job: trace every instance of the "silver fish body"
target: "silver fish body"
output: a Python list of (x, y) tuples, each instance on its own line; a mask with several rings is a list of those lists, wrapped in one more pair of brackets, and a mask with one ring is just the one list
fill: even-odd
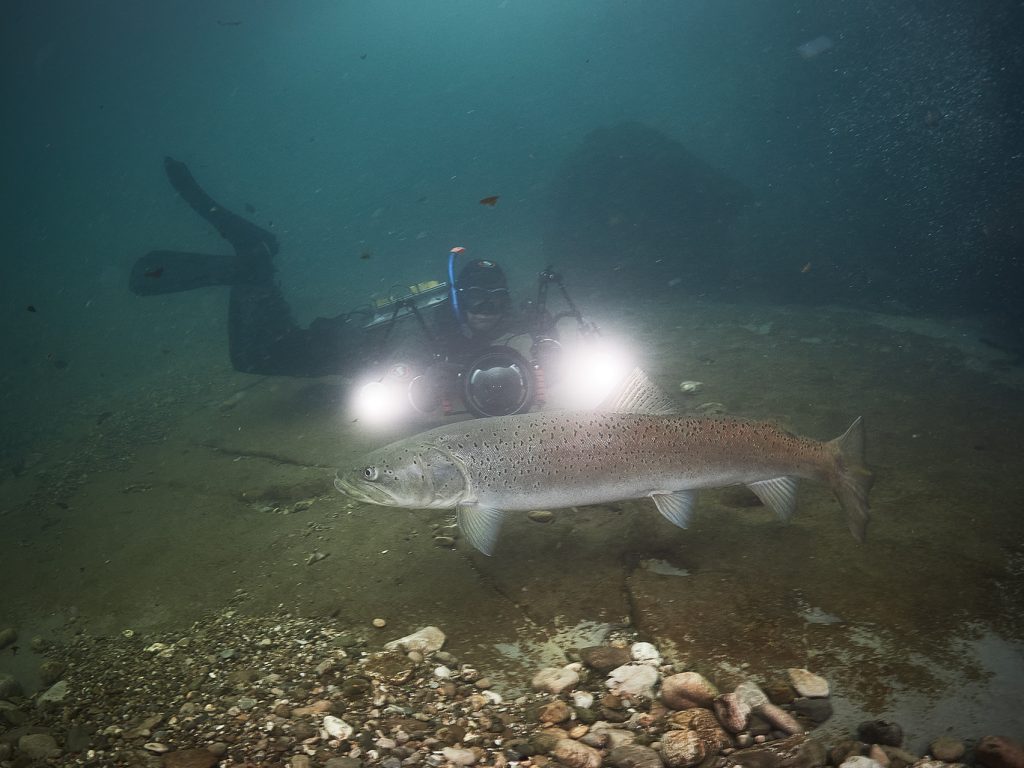
[(502, 512), (589, 505), (650, 497), (665, 518), (683, 528), (689, 521), (698, 490), (745, 484), (784, 519), (794, 511), (796, 480), (807, 479), (829, 483), (845, 511), (851, 532), (862, 541), (866, 530), (871, 474), (863, 464), (863, 429), (858, 418), (842, 437), (826, 442), (796, 436), (766, 422), (635, 413), (553, 411), (487, 418), (443, 426), (392, 444), (371, 453), (359, 467), (337, 475), (336, 486), (342, 492), (368, 503), (407, 508), (455, 508), (464, 534), (478, 548), (490, 555), (496, 540)]

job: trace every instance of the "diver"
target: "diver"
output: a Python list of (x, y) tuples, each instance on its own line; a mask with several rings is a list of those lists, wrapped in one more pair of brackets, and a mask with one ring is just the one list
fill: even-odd
[[(350, 375), (375, 361), (381, 352), (380, 335), (364, 328), (357, 311), (330, 318), (316, 318), (307, 329), (297, 326), (276, 279), (273, 260), (280, 248), (276, 236), (216, 202), (200, 187), (185, 164), (167, 156), (163, 163), (169, 181), (179, 195), (231, 245), (235, 254), (228, 256), (164, 250), (151, 251), (136, 261), (130, 276), (130, 290), (139, 295), (155, 295), (218, 285), (230, 286), (228, 328), (231, 365), (238, 371), (253, 374), (313, 377), (335, 374)], [(449, 310), (435, 312), (430, 328), (424, 326), (442, 355), (458, 359), (467, 358), (513, 332), (517, 323), (503, 269), (491, 260), (474, 260), (465, 265), (456, 277), (453, 270), (454, 256), (463, 249), (454, 249), (449, 259), (450, 285)]]

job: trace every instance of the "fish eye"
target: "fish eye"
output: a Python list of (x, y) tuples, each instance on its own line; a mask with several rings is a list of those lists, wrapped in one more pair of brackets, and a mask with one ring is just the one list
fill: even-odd
[(370, 481), (375, 481), (379, 478), (379, 473), (376, 467), (368, 466), (363, 469), (362, 472), (364, 479)]

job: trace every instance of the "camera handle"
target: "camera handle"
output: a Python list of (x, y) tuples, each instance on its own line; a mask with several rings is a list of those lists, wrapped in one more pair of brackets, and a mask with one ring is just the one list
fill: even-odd
[[(550, 265), (538, 275), (538, 296), (536, 306), (536, 328), (535, 341), (541, 337), (553, 335), (558, 322), (567, 317), (571, 317), (575, 319), (581, 334), (587, 336), (592, 334), (601, 335), (597, 325), (585, 319), (573, 301), (565, 285), (562, 275), (553, 271)], [(551, 317), (547, 316), (546, 308), (548, 292), (548, 287), (550, 283), (556, 284), (563, 298), (569, 309)]]

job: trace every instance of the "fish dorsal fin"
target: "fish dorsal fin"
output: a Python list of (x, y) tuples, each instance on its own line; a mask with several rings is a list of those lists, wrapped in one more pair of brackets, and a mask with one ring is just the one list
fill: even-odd
[(697, 497), (696, 491), (690, 490), (681, 490), (672, 492), (650, 494), (661, 515), (671, 523), (680, 528), (687, 529)]
[(635, 367), (617, 388), (597, 408), (602, 411), (624, 413), (639, 413), (655, 415), (672, 415), (677, 413), (676, 405), (662, 388), (653, 382), (641, 368)]
[(746, 486), (767, 506), (774, 511), (780, 520), (787, 521), (791, 516), (795, 508), (796, 498), (797, 482), (795, 478), (785, 476), (777, 478), (751, 483)]
[(485, 555), (491, 556), (495, 548), (503, 519), (503, 512), (498, 509), (474, 503), (464, 503), (457, 506), (456, 518), (458, 527), (463, 536), (477, 549)]

